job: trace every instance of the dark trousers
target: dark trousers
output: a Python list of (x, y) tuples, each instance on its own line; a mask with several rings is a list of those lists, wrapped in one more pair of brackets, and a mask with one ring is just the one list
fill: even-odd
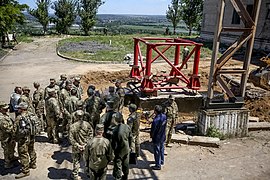
[[(122, 158), (116, 155), (114, 159), (114, 162), (113, 175), (116, 180), (126, 180), (128, 179), (129, 169), (129, 154), (126, 155), (122, 157)], [(122, 173), (123, 171), (123, 175), (122, 177)]]
[(155, 163), (157, 167), (162, 167), (160, 166), (164, 164), (164, 142), (159, 142), (161, 143), (154, 143), (153, 145), (154, 149), (154, 153)]

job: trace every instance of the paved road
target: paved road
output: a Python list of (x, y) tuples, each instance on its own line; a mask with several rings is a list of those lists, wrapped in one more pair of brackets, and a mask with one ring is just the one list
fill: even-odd
[(92, 64), (77, 62), (66, 60), (57, 56), (56, 52), (56, 48), (57, 42), (61, 39), (57, 38), (35, 38), (33, 43), (23, 43), (17, 46), (15, 50), (10, 53), (5, 59), (0, 62), (0, 99), (5, 101), (9, 101), (9, 96), (13, 90), (15, 86), (28, 86), (32, 88), (32, 83), (36, 81), (40, 82), (42, 87), (44, 87), (49, 83), (49, 79), (54, 78), (58, 79), (61, 73), (65, 73), (69, 75), (82, 74), (90, 70), (109, 70), (107, 71), (121, 70), (129, 68), (126, 64)]

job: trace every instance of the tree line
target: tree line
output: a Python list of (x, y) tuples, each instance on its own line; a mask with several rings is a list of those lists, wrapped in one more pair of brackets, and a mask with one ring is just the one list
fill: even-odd
[(177, 25), (182, 20), (184, 21), (187, 27), (189, 32), (189, 37), (192, 33), (193, 28), (194, 29), (196, 30), (200, 30), (202, 18), (203, 8), (203, 4), (204, 0), (172, 0), (170, 6), (169, 4), (168, 9), (166, 12), (166, 18), (172, 23), (173, 27), (174, 34), (176, 33), (176, 29)]

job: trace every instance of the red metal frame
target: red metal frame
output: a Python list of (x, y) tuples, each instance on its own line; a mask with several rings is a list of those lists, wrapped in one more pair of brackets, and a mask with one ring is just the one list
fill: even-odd
[[(163, 38), (146, 37), (142, 38), (134, 38), (134, 60), (132, 68), (129, 76), (141, 82), (141, 91), (147, 93), (152, 93), (156, 92), (161, 89), (181, 89), (186, 88), (194, 90), (200, 90), (200, 84), (198, 71), (200, 58), (200, 49), (202, 45), (198, 43), (188, 40), (180, 38)], [(151, 69), (152, 63), (156, 61), (160, 57), (171, 66), (171, 70), (169, 74), (155, 75), (152, 74)], [(194, 53), (193, 73), (186, 76), (181, 70), (184, 66), (189, 60)], [(186, 59), (180, 63), (180, 58), (181, 46), (183, 47), (188, 46), (192, 49)], [(171, 48), (175, 48), (174, 61), (172, 62), (166, 57), (164, 53)], [(146, 58), (144, 61), (140, 46), (140, 44), (146, 45)], [(170, 81), (175, 79), (182, 82), (187, 85), (184, 87), (179, 85), (179, 83), (170, 83)], [(153, 51), (155, 51), (157, 55), (153, 58)], [(155, 78), (158, 78), (162, 80), (156, 80)]]

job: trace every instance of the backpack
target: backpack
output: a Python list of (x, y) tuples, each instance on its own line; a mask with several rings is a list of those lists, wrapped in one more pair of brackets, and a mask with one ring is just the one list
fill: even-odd
[(38, 117), (33, 114), (28, 114), (25, 116), (21, 116), (21, 118), (19, 122), (19, 126), (18, 131), (19, 138), (22, 137), (28, 136), (28, 135), (32, 136), (36, 135), (37, 131), (37, 126), (38, 128), (39, 121)]

